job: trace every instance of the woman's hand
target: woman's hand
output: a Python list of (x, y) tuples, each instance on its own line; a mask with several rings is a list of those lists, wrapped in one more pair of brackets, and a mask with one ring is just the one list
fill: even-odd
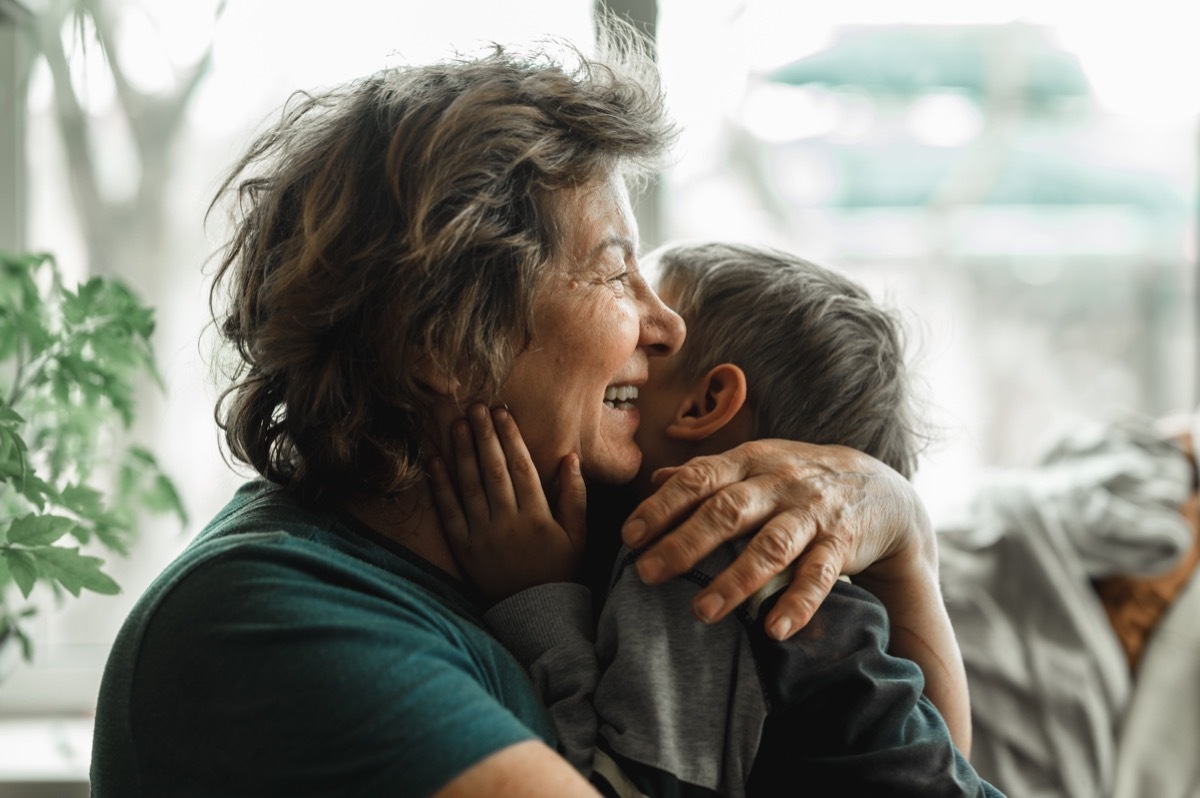
[(792, 582), (764, 622), (775, 638), (784, 640), (807, 623), (841, 574), (862, 574), (861, 580), (881, 589), (901, 589), (912, 580), (936, 583), (936, 541), (927, 514), (911, 484), (888, 466), (858, 451), (841, 446), (820, 446), (781, 440), (752, 441), (718, 455), (695, 458), (679, 468), (660, 469), (653, 477), (660, 488), (636, 508), (622, 528), (623, 540), (632, 547), (641, 547), (663, 536), (639, 558), (637, 568), (644, 582), (655, 584), (686, 571), (723, 542), (757, 531), (737, 560), (696, 597), (694, 609), (701, 621), (718, 621), (777, 575), (792, 569)]
[(916, 661), (925, 675), (925, 692), (944, 717), (956, 746), (967, 756), (972, 748), (969, 694), (960, 651), (940, 593), (936, 536), (912, 484), (886, 465), (858, 451), (838, 446), (819, 446), (781, 440), (761, 440), (744, 444), (719, 455), (695, 458), (679, 468), (662, 469), (653, 476), (660, 488), (635, 509), (621, 531), (627, 545), (643, 546), (663, 536), (638, 559), (637, 568), (644, 581), (655, 583), (685, 572), (723, 542), (757, 530), (737, 559), (694, 599), (694, 612), (703, 621), (719, 620), (779, 574), (791, 569), (793, 580), (763, 623), (775, 639), (785, 639), (807, 624), (841, 573), (855, 575), (855, 583), (876, 595), (888, 610), (892, 633), (889, 653)]
[(576, 454), (565, 456), (558, 473), (559, 491), (557, 514), (551, 510), (537, 472), (513, 418), (504, 407), (490, 411), (481, 404), (468, 408), (469, 421), (460, 419), (451, 426), (457, 487), (451, 482), (447, 465), (438, 458), (428, 464), (433, 498), (454, 557), (466, 577), (494, 602), (536, 585), (573, 579), (578, 569), (586, 535), (586, 491)]

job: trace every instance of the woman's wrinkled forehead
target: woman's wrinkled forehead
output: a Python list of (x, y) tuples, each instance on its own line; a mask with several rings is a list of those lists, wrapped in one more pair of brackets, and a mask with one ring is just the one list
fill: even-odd
[(556, 255), (552, 272), (561, 277), (606, 272), (616, 261), (633, 264), (637, 262), (638, 230), (625, 182), (619, 173), (611, 173), (601, 178), (553, 192), (549, 206), (553, 219)]

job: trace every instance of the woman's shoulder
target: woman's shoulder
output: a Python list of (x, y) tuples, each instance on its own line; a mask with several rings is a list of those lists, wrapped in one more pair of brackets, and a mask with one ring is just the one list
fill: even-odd
[(138, 601), (125, 624), (143, 633), (180, 625), (219, 636), (226, 627), (252, 623), (274, 628), (304, 629), (325, 623), (402, 627), (452, 638), (451, 630), (479, 628), (476, 608), (449, 578), (399, 550), (358, 535), (333, 512), (303, 507), (279, 487), (260, 480), (243, 486), (188, 547), (163, 570)]

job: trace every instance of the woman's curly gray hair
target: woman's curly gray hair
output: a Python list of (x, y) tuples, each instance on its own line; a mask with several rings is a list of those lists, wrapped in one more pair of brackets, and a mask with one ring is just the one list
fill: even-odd
[(419, 480), (432, 391), (419, 375), (432, 373), (465, 378), (468, 393), (493, 392), (531, 339), (534, 297), (561, 253), (563, 220), (555, 213), (555, 192), (612, 174), (644, 174), (665, 156), (676, 130), (666, 117), (658, 76), (644, 42), (627, 29), (612, 29), (602, 56), (591, 58), (562, 42), (531, 53), (497, 46), (481, 57), (390, 69), (324, 93), (295, 95), (279, 121), (260, 135), (226, 178), (213, 204), (231, 197), (232, 237), (224, 249), (210, 297), (218, 329), (240, 358), (216, 411), (231, 454), (270, 479), (312, 498), (389, 494)]

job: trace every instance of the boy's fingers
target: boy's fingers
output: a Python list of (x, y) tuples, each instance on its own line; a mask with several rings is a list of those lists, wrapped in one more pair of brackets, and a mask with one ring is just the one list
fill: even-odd
[(457, 475), (461, 505), (469, 524), (482, 529), (490, 521), (490, 513), (486, 492), (482, 482), (470, 425), (465, 419), (459, 419), (452, 424), (451, 431), (455, 460), (455, 471)]
[(492, 413), (500, 443), (506, 456), (512, 487), (515, 493), (516, 507), (523, 511), (539, 511), (548, 516), (551, 512), (538, 473), (513, 417), (506, 408), (496, 408)]
[(560, 490), (558, 500), (558, 521), (563, 528), (576, 551), (582, 552), (586, 536), (586, 484), (582, 476), (578, 454), (573, 453), (564, 458), (559, 473)]
[(468, 523), (450, 480), (448, 470), (444, 462), (439, 458), (434, 458), (427, 464), (427, 473), (430, 480), (432, 496), (444, 529), (452, 545), (466, 544), (471, 536)]
[(488, 505), (489, 517), (515, 513), (517, 505), (507, 459), (493, 423), (491, 413), (485, 405), (473, 404), (467, 412), (474, 438), (474, 445), (479, 461), (478, 467)]

